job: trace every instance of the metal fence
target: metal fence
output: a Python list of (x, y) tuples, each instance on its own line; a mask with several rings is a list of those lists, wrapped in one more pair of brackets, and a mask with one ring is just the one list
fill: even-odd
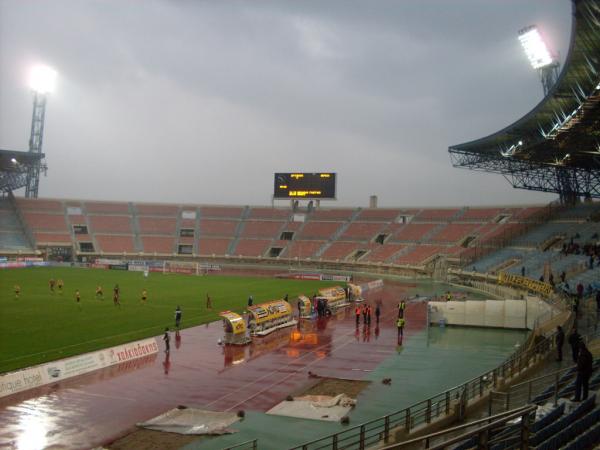
[[(433, 450), (442, 449), (470, 439), (474, 447), (481, 448), (489, 448), (495, 444), (511, 442), (527, 442), (530, 434), (530, 427), (537, 407), (533, 404), (511, 410), (468, 423), (450, 428), (414, 439), (384, 447), (381, 450), (399, 450), (408, 448), (412, 450), (420, 447)], [(518, 420), (517, 427), (510, 423), (516, 419)]]

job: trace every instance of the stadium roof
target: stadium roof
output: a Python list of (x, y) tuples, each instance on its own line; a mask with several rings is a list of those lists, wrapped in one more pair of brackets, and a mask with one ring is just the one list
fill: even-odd
[(42, 153), (36, 153), (20, 151), (6, 150), (0, 149), (0, 192), (6, 192), (18, 189), (26, 186), (26, 182), (28, 170), (34, 165), (41, 162), (45, 155)]
[(563, 194), (566, 190), (578, 195), (600, 196), (600, 4), (595, 0), (573, 0), (573, 21), (569, 51), (562, 71), (556, 83), (545, 98), (529, 113), (511, 125), (489, 136), (469, 142), (449, 147), (453, 166), (504, 174), (517, 187)]

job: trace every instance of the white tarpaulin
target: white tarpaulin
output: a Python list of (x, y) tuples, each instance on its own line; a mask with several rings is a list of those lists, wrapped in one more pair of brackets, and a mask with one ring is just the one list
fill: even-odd
[(159, 416), (142, 423), (138, 423), (137, 426), (157, 431), (161, 431), (189, 435), (218, 434), (225, 434), (237, 432), (226, 428), (239, 420), (236, 413), (216, 412), (191, 408), (185, 409), (173, 409)]
[(350, 398), (344, 394), (340, 394), (334, 397), (321, 395), (309, 395), (301, 397), (295, 397), (293, 401), (285, 401), (280, 403), (267, 412), (267, 414), (287, 416), (308, 419), (330, 421), (338, 421), (348, 413), (352, 409), (356, 402), (355, 400)]

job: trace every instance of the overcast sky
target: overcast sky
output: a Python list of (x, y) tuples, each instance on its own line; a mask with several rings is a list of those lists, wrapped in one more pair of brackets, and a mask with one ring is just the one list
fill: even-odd
[(338, 173), (338, 201), (330, 205), (366, 206), (370, 194), (378, 194), (380, 206), (452, 206), (548, 202), (555, 196), (513, 189), (501, 176), (451, 168), (447, 146), (486, 136), (519, 119), (542, 99), (542, 86), (519, 46), (517, 30), (536, 23), (563, 61), (567, 52), (571, 25), (570, 0), (384, 0), (166, 1), (0, 0), (0, 149), (27, 150), (33, 99), (27, 85), (28, 67), (40, 61), (59, 71), (58, 87), (48, 100), (43, 150), (47, 156), (48, 174), (40, 182), (41, 197), (227, 204), (270, 204), (274, 171), (334, 171)]

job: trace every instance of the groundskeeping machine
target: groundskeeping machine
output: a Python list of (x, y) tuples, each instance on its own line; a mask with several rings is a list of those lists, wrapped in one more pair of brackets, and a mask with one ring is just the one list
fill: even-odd
[(275, 300), (248, 307), (247, 309), (249, 314), (248, 325), (253, 336), (262, 336), (270, 333), (278, 329), (295, 325), (297, 322), (294, 318), (292, 306), (284, 300)]
[(350, 301), (345, 289), (339, 285), (334, 287), (319, 289), (317, 297), (317, 301), (324, 301), (324, 310), (326, 315), (330, 315), (342, 308), (350, 305)]
[(219, 314), (223, 321), (224, 335), (222, 343), (233, 345), (244, 345), (250, 343), (251, 339), (247, 334), (247, 327), (244, 318), (240, 315), (231, 311), (224, 311)]

